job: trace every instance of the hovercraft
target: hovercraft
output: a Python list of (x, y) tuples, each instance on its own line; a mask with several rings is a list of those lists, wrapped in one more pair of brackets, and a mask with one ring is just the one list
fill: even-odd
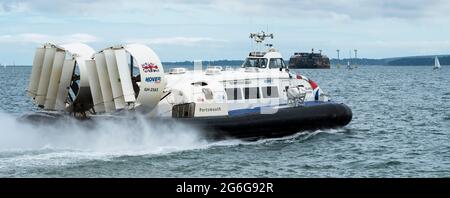
[[(41, 111), (28, 114), (21, 118), (33, 123), (48, 123), (65, 118), (94, 121), (104, 119), (132, 119), (130, 115), (144, 115), (146, 118), (168, 123), (174, 122), (193, 126), (203, 130), (208, 137), (217, 138), (235, 137), (240, 138), (281, 137), (304, 131), (335, 128), (346, 126), (352, 120), (352, 112), (348, 106), (332, 101), (329, 95), (324, 93), (316, 82), (302, 75), (290, 72), (280, 53), (271, 45), (264, 51), (251, 51), (240, 68), (209, 66), (203, 70), (201, 62), (195, 62), (193, 70), (177, 67), (165, 72), (160, 60), (154, 51), (145, 45), (133, 44), (113, 46), (96, 52), (87, 45), (80, 44), (57, 45), (48, 43), (38, 48), (35, 54), (28, 90), (28, 94)], [(260, 47), (266, 38), (273, 38), (273, 34), (253, 33), (250, 36)]]

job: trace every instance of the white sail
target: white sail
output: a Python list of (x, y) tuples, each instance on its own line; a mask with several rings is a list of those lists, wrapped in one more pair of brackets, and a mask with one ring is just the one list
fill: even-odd
[(66, 54), (66, 52), (62, 51), (56, 51), (54, 59), (52, 69), (49, 82), (47, 93), (45, 100), (44, 106), (46, 110), (54, 110), (56, 102), (59, 85), (60, 84), (63, 67), (64, 62)]
[(101, 88), (98, 73), (96, 66), (96, 64), (94, 60), (86, 60), (85, 63), (87, 67), (89, 81), (90, 91), (91, 89), (92, 99), (94, 104), (94, 108), (95, 112), (105, 112), (105, 107), (101, 90)]
[(35, 101), (35, 103), (39, 106), (44, 106), (49, 84), (50, 83), (50, 79), (53, 63), (56, 51), (56, 48), (46, 48), (44, 57), (43, 62), (42, 70), (40, 74), (40, 78), (36, 96)]
[(97, 70), (98, 75), (99, 77), (99, 81), (102, 93), (103, 100), (105, 107), (105, 111), (108, 112), (113, 112), (116, 110), (114, 101), (113, 97), (112, 88), (109, 75), (108, 72), (105, 58), (104, 53), (98, 53), (96, 54), (95, 55), (95, 59)]
[(40, 78), (43, 65), (43, 61), (45, 56), (46, 49), (44, 48), (37, 48), (33, 62), (32, 70), (31, 74), (30, 79), (28, 90), (28, 96), (33, 98), (34, 100), (36, 98)]
[(55, 104), (55, 109), (61, 111), (65, 109), (66, 107), (66, 98), (68, 97), (69, 89), (72, 80), (75, 64), (75, 59), (68, 59), (70, 60), (65, 60), (63, 66), (61, 74), (60, 82), (59, 84), (58, 91)]
[(123, 93), (125, 101), (126, 102), (135, 102), (136, 100), (135, 94), (131, 78), (131, 72), (127, 62), (127, 57), (125, 49), (117, 49), (119, 50), (114, 50), (116, 58), (117, 65)]
[(114, 101), (116, 109), (117, 110), (125, 108), (125, 99), (123, 93), (122, 86), (119, 74), (119, 72), (116, 59), (115, 54), (113, 49), (108, 49), (103, 51), (104, 56), (105, 56), (107, 68), (110, 79)]
[(441, 68), (441, 66), (438, 58), (436, 55), (435, 59), (435, 63), (434, 68), (437, 69)]

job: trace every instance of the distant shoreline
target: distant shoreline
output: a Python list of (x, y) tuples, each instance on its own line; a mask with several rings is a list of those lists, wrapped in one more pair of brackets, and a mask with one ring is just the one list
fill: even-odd
[[(435, 55), (431, 55), (429, 56), (424, 56), (402, 57), (394, 58), (372, 59), (365, 58), (351, 59), (331, 59), (330, 61), (333, 66), (338, 64), (343, 65), (351, 64), (373, 66), (427, 66), (434, 65), (434, 59)], [(202, 61), (202, 65), (205, 67), (209, 65), (220, 66), (235, 66), (242, 65), (245, 60), (213, 60), (211, 61)], [(169, 67), (174, 67), (181, 66), (188, 67), (194, 65), (194, 61), (176, 61), (174, 62), (162, 62), (163, 65)], [(441, 65), (450, 65), (450, 55), (436, 55), (439, 57)], [(31, 67), (31, 65), (15, 65), (15, 67)], [(286, 64), (289, 60), (289, 58), (285, 58)], [(8, 67), (14, 67), (11, 65), (5, 65)]]
[[(372, 65), (395, 66), (427, 66), (434, 65), (434, 58), (437, 56), (417, 56), (415, 57), (403, 57), (395, 58), (373, 59), (368, 59), (364, 58), (358, 59), (343, 59), (339, 60), (335, 59), (331, 59), (331, 64), (336, 65), (336, 64), (347, 65), (348, 63), (352, 64), (363, 65)], [(450, 55), (438, 55), (437, 57), (441, 60), (440, 61), (441, 65), (450, 65)]]
[[(420, 56), (391, 58), (375, 59), (362, 58), (354, 59), (331, 59), (330, 61), (333, 66), (338, 64), (343, 65), (347, 65), (348, 63), (352, 64), (372, 66), (427, 66), (434, 65), (434, 61), (435, 55), (428, 56)], [(242, 65), (243, 60), (217, 60), (213, 61), (203, 61), (203, 66), (212, 65), (225, 66), (229, 66)], [(184, 61), (182, 62), (163, 62), (163, 65), (172, 66), (185, 66), (194, 65), (193, 61)], [(436, 55), (439, 57), (441, 65), (450, 65), (450, 55)], [(289, 61), (289, 58), (285, 59), (286, 63)]]
[[(374, 65), (365, 65), (363, 64), (359, 66), (377, 67), (375, 66), (392, 67), (431, 67), (431, 65)], [(169, 65), (165, 65), (163, 62), (163, 66), (167, 69), (178, 67), (193, 68), (193, 65), (189, 65), (172, 63)], [(13, 66), (7, 66), (7, 68), (17, 67), (18, 68), (22, 68), (27, 67), (31, 68), (33, 66), (31, 65), (17, 65)], [(236, 67), (240, 67), (240, 65), (213, 65), (216, 66), (225, 66)], [(338, 65), (336, 64), (331, 64), (332, 68), (334, 68)], [(339, 65), (343, 68), (347, 66), (346, 65), (343, 64)], [(450, 65), (445, 65), (441, 64), (441, 66), (445, 67), (450, 66)], [(203, 65), (204, 69), (205, 68), (209, 65)], [(2, 68), (4, 67), (0, 67), (0, 71)]]

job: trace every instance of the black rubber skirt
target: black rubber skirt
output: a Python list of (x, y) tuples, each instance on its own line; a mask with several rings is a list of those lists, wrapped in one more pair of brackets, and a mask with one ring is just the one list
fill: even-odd
[(304, 131), (312, 131), (320, 129), (329, 129), (343, 127), (350, 123), (352, 119), (352, 111), (347, 105), (335, 103), (324, 103), (315, 105), (294, 107), (279, 109), (275, 114), (262, 114), (258, 113), (235, 116), (206, 117), (194, 118), (181, 118), (175, 119), (176, 121), (197, 127), (203, 129), (208, 136), (214, 138), (232, 137), (239, 138), (265, 138), (280, 137), (290, 135)]
[[(213, 139), (234, 138), (252, 139), (253, 138), (270, 138), (286, 136), (305, 131), (314, 131), (320, 129), (327, 129), (338, 128), (348, 125), (352, 119), (352, 112), (350, 108), (344, 104), (332, 103), (322, 103), (313, 105), (284, 108), (279, 109), (276, 113), (270, 114), (252, 113), (230, 116), (201, 117), (187, 118), (153, 118), (148, 122), (151, 124), (161, 123), (166, 124), (179, 123), (194, 127), (201, 130), (207, 138)], [(49, 125), (48, 124), (64, 123), (68, 121), (73, 121), (73, 117), (69, 114), (64, 114), (52, 112), (37, 112), (22, 116), (20, 120), (28, 123)], [(93, 116), (87, 119), (78, 120), (80, 125), (93, 126), (99, 121), (104, 120), (122, 120), (131, 121), (128, 123), (133, 123), (133, 119), (138, 119), (133, 114), (119, 115), (109, 116)]]

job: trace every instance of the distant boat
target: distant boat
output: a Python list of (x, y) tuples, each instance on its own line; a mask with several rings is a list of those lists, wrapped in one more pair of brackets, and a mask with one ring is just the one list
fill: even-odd
[(350, 63), (350, 61), (348, 61), (347, 64), (347, 69), (352, 70), (353, 68)]
[(435, 56), (435, 64), (433, 68), (433, 69), (437, 70), (435, 69), (440, 69), (441, 67), (439, 60), (437, 56)]

